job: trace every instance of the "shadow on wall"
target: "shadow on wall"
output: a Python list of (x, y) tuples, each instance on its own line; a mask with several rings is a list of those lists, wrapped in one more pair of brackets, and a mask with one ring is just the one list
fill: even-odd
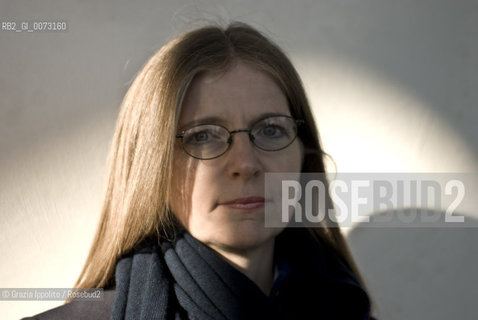
[[(369, 223), (359, 225), (348, 233), (347, 240), (372, 297), (374, 302), (375, 314), (381, 319), (476, 319), (478, 312), (476, 308), (478, 296), (478, 229), (474, 227), (425, 228), (412, 225), (393, 228), (387, 227), (371, 227)], [(470, 221), (474, 226), (478, 221), (466, 216), (464, 221)], [(373, 216), (380, 217), (390, 214), (390, 210)], [(405, 213), (415, 209), (404, 209)]]

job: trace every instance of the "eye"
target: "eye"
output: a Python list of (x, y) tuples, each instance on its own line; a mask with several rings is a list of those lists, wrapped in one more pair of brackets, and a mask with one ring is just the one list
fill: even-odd
[(262, 135), (266, 137), (276, 137), (281, 135), (283, 130), (281, 130), (281, 128), (275, 125), (269, 125), (264, 127), (263, 127), (261, 131)]
[(208, 132), (204, 131), (193, 134), (195, 135), (191, 138), (195, 141), (198, 142), (204, 142), (208, 140), (209, 136)]
[(201, 130), (203, 131), (190, 132), (185, 135), (184, 142), (187, 144), (193, 144), (191, 145), (198, 144), (202, 144), (207, 143), (211, 140), (213, 136), (210, 131), (206, 130)]
[(193, 146), (194, 145), (198, 146), (201, 145), (208, 145), (212, 144), (221, 143), (226, 140), (228, 134), (227, 130), (219, 126), (211, 125), (202, 125), (190, 129), (185, 132), (183, 140), (183, 143)]
[(268, 123), (264, 123), (257, 128), (253, 132), (254, 136), (255, 136), (260, 139), (265, 139), (272, 140), (288, 138), (289, 134), (287, 128), (279, 124)]

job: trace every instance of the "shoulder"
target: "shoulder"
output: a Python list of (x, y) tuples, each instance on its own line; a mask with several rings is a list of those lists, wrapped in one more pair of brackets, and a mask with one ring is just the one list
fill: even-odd
[(114, 289), (104, 290), (103, 299), (95, 301), (89, 300), (76, 300), (58, 307), (30, 317), (23, 318), (20, 320), (41, 320), (86, 319), (96, 319), (100, 320), (105, 319), (110, 319), (111, 310), (115, 291)]

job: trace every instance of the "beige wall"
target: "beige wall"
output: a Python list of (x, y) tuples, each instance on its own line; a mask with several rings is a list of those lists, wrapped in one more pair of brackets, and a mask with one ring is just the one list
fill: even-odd
[[(227, 1), (12, 1), (0, 0), (1, 21), (46, 20), (67, 20), (70, 30), (62, 33), (26, 33), (0, 32), (0, 255), (0, 287), (71, 287), (82, 266), (96, 226), (100, 206), (104, 163), (120, 101), (134, 75), (149, 56), (168, 40), (199, 18), (226, 21), (237, 19), (250, 23), (271, 36), (288, 52), (301, 73), (312, 103), (326, 150), (334, 157), (339, 171), (360, 172), (376, 171), (461, 172), (478, 172), (478, 2), (474, 0), (445, 0)], [(472, 307), (478, 284), (478, 261), (474, 231), (457, 231), (445, 242), (441, 236), (424, 232), (392, 233), (359, 229), (350, 231), (349, 240), (377, 303), (377, 314), (384, 319), (471, 319), (477, 316)], [(55, 302), (0, 302), (1, 318), (12, 319), (36, 313), (59, 304)]]

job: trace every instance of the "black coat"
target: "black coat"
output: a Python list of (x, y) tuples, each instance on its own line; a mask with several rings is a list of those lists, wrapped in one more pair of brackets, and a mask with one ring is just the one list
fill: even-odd
[(22, 318), (22, 320), (47, 320), (86, 319), (105, 320), (109, 320), (115, 292), (114, 289), (104, 291), (103, 299), (99, 300), (76, 300), (71, 302), (31, 317)]
[[(269, 296), (264, 296), (256, 284), (226, 262), (214, 252), (188, 234), (182, 235), (176, 243), (180, 248), (176, 251), (175, 246), (165, 241), (161, 248), (167, 259), (161, 259), (147, 266), (154, 256), (163, 257), (155, 247), (146, 246), (137, 250), (116, 265), (116, 289), (105, 289), (103, 299), (95, 301), (77, 300), (27, 319), (110, 319), (113, 310), (124, 310), (122, 306), (130, 303), (135, 315), (142, 310), (137, 306), (148, 306), (148, 315), (150, 310), (169, 310), (167, 302), (160, 300), (150, 301), (149, 295), (160, 297), (176, 297), (169, 300), (180, 313), (169, 313), (168, 317), (187, 319), (191, 316), (197, 316), (197, 312), (208, 307), (208, 297), (215, 297), (214, 307), (218, 302), (223, 308), (219, 309), (222, 314), (226, 310), (229, 318), (243, 319), (242, 314), (262, 319), (264, 314), (267, 318), (322, 319), (369, 319), (369, 301), (365, 292), (348, 269), (335, 254), (312, 239), (308, 232), (299, 228), (290, 228), (277, 237), (275, 255), (282, 258), (278, 262), (279, 275)], [(191, 270), (200, 275), (201, 289), (195, 293), (199, 298), (188, 303), (189, 296), (195, 298), (192, 289), (185, 295), (178, 296), (179, 291), (169, 291), (170, 294), (157, 295), (149, 286), (157, 287), (163, 291), (178, 282), (181, 288), (190, 288), (196, 281), (187, 270)], [(160, 278), (142, 277), (151, 266), (163, 266), (164, 262), (167, 269), (156, 269), (152, 274)], [(136, 276), (133, 288), (125, 292), (122, 283), (130, 284), (130, 273)], [(181, 264), (174, 263), (173, 254), (181, 254)], [(188, 267), (184, 274), (176, 274), (179, 269)], [(166, 275), (170, 270), (175, 274), (172, 278)], [(131, 262), (137, 257), (143, 264)], [(196, 302), (199, 309), (190, 310)], [(209, 268), (215, 272), (204, 273)], [(123, 270), (128, 270), (126, 274), (117, 272)], [(206, 314), (216, 314), (214, 309)], [(206, 301), (201, 297), (206, 294)], [(122, 317), (117, 311), (116, 316)], [(192, 245), (185, 248), (185, 244)], [(217, 294), (219, 288), (221, 293)]]

